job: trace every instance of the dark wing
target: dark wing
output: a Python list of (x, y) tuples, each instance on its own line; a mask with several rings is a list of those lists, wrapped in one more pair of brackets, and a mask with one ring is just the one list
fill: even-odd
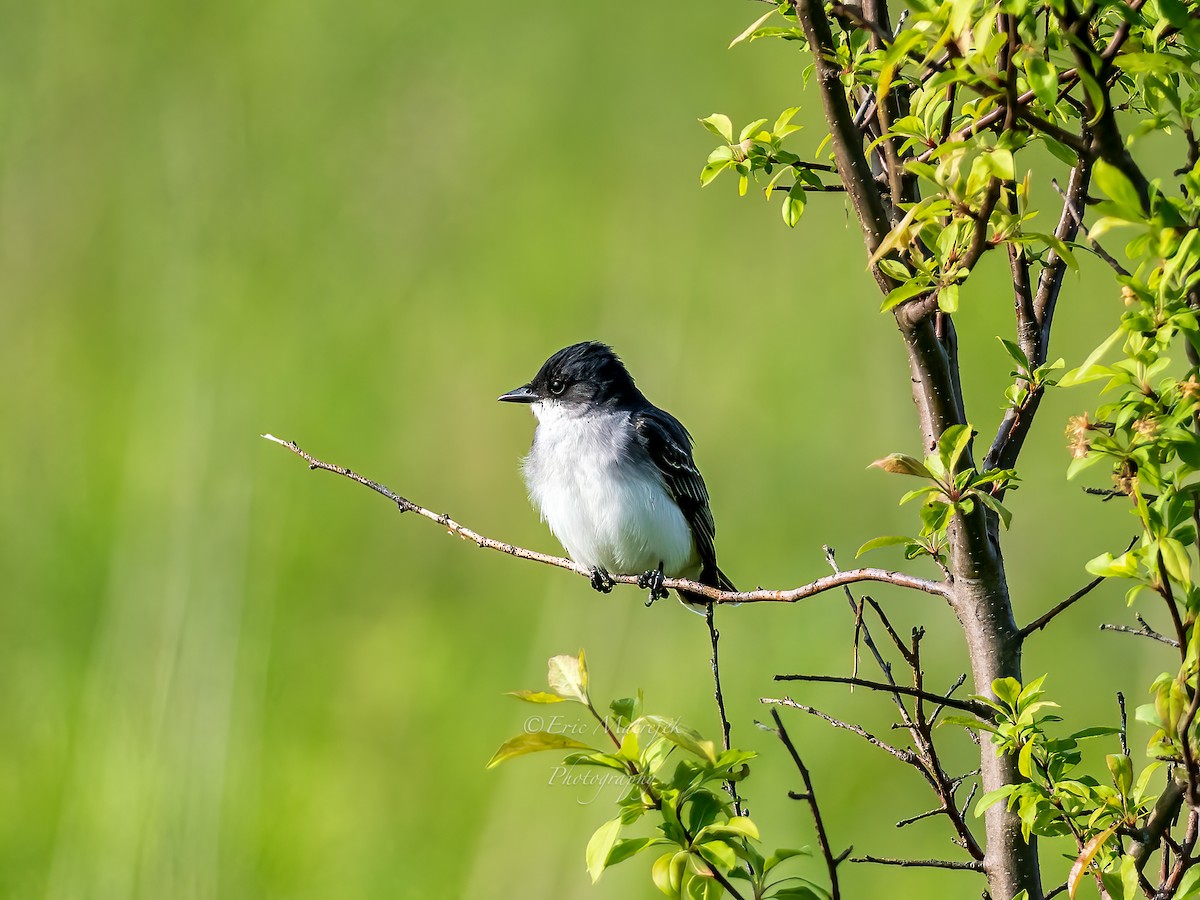
[(631, 419), (640, 442), (661, 473), (669, 490), (688, 522), (702, 563), (702, 580), (723, 579), (717, 568), (714, 545), (715, 525), (705, 484), (693, 461), (691, 437), (683, 425), (667, 412), (653, 407), (631, 413)]

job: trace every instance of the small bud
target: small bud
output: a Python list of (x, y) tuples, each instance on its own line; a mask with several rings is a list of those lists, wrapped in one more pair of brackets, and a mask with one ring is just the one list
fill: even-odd
[(1187, 381), (1179, 382), (1179, 388), (1184, 397), (1191, 399), (1197, 399), (1200, 395), (1200, 381), (1197, 381), (1195, 374), (1191, 374)]
[(1134, 306), (1138, 304), (1139, 300), (1138, 295), (1127, 285), (1122, 286), (1121, 295), (1122, 299), (1127, 306)]

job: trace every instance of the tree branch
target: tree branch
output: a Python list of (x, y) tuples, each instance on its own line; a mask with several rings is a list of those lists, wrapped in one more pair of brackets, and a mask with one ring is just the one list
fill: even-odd
[(1150, 628), (1144, 622), (1141, 629), (1136, 629), (1123, 625), (1103, 623), (1098, 627), (1102, 630), (1106, 630), (1138, 636), (1146, 637), (1177, 649), (1180, 647), (1179, 642)]
[[(724, 751), (731, 748), (731, 727), (726, 712), (719, 666), (719, 642), (720, 634), (715, 625), (715, 604), (708, 604), (705, 610), (706, 621), (711, 641), (711, 667), (714, 683), (714, 695), (722, 729), (722, 743)], [(736, 816), (742, 816), (741, 801), (734, 781), (725, 781), (725, 787), (731, 798)]]
[(984, 863), (977, 861), (957, 861), (930, 859), (909, 859), (869, 856), (853, 857), (848, 861), (855, 863), (866, 863), (904, 867), (916, 867), (937, 868), (978, 872), (984, 872)]
[(916, 764), (920, 767), (913, 752), (909, 750), (902, 750), (885, 742), (856, 724), (844, 722), (810, 706), (796, 702), (789, 697), (777, 698), (765, 698), (760, 698), (760, 702), (764, 704), (785, 706), (799, 710), (824, 720), (834, 727), (850, 731), (873, 745), (895, 757), (901, 761), (911, 765)]
[[(845, 585), (863, 581), (884, 583), (945, 597), (949, 591), (944, 584), (882, 569), (862, 568), (823, 577), (800, 587), (785, 590), (725, 591), (687, 579), (663, 578), (662, 587), (701, 596), (715, 603), (796, 602)], [(305, 460), (311, 469), (323, 470), (346, 477), (391, 500), (402, 513), (411, 512), (442, 525), (452, 534), (474, 543), (480, 548), (493, 550), (522, 559), (568, 570), (585, 577), (591, 578), (591, 571), (569, 559), (523, 548), (487, 537), (458, 523), (447, 514), (435, 513), (395, 493), (386, 487), (346, 468), (319, 460), (304, 451), (294, 442), (263, 434), (264, 438), (285, 447)], [(639, 575), (611, 574), (610, 579), (615, 583), (637, 585)]]
[(1054, 618), (1093, 590), (1106, 579), (1102, 576), (1096, 578), (1061, 602), (1046, 613), (1020, 630), (1020, 634), (1023, 640), (1034, 632), (1042, 629)]
[(968, 700), (962, 700), (948, 696), (891, 683), (881, 683), (855, 677), (796, 674), (778, 674), (774, 676), (774, 681), (796, 681), (816, 683), (836, 683), (864, 687), (872, 690), (916, 697), (977, 716), (988, 721), (994, 716), (994, 712), (984, 704)]
[[(835, 163), (842, 181), (846, 187), (866, 236), (868, 254), (873, 254), (890, 230), (886, 209), (862, 147), (862, 137), (849, 106), (841, 81), (840, 67), (835, 60), (834, 42), (821, 0), (791, 0), (812, 53), (816, 69), (816, 78), (826, 119), (830, 130)], [(871, 268), (881, 289), (886, 292), (892, 289), (892, 281), (875, 266)]]
[(796, 797), (807, 801), (812, 812), (818, 840), (831, 882), (830, 900), (840, 900), (840, 890), (837, 872), (837, 867), (846, 854), (839, 857), (833, 856), (809, 772), (789, 736), (776, 709), (771, 709), (771, 715), (776, 727), (774, 731), (788, 751), (800, 774), (805, 786), (805, 794)]

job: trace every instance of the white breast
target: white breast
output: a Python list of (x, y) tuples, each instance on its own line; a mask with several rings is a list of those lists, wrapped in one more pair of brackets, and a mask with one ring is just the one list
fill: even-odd
[(661, 476), (648, 458), (643, 459), (625, 413), (574, 414), (555, 403), (533, 404), (539, 423), (531, 451), (524, 463), (524, 473), (530, 496), (550, 528), (574, 561), (588, 567), (600, 567), (614, 574), (637, 574), (657, 568), (661, 561), (668, 577), (691, 577), (699, 573), (699, 561), (687, 521), (667, 491)]

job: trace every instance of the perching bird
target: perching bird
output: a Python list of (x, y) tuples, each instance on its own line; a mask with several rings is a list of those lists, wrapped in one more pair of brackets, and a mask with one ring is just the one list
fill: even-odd
[[(691, 436), (675, 417), (649, 403), (612, 349), (598, 341), (570, 345), (549, 358), (530, 382), (503, 395), (498, 400), (530, 404), (538, 422), (531, 450), (522, 467), (530, 498), (573, 561), (591, 570), (593, 588), (606, 593), (612, 589), (610, 574), (639, 575), (639, 586), (650, 588), (650, 601), (667, 593), (661, 589), (663, 576), (693, 580), (724, 590), (736, 589), (717, 566), (714, 544), (715, 526), (704, 482), (693, 461)], [(705, 598), (684, 594), (680, 598), (695, 611), (704, 612)]]

